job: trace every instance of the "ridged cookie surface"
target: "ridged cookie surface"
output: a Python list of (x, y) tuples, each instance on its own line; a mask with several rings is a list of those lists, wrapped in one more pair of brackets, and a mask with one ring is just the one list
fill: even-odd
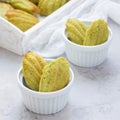
[(109, 35), (109, 31), (107, 22), (101, 19), (97, 20), (93, 22), (92, 23), (88, 29), (87, 28), (85, 39), (83, 44), (87, 46), (92, 46), (100, 44), (105, 42), (106, 41), (107, 41)]
[(66, 23), (66, 33), (69, 40), (75, 43), (82, 45), (85, 38), (85, 35), (87, 28), (85, 24), (79, 20), (74, 18), (69, 18)]
[(40, 56), (33, 52), (29, 52), (25, 54), (23, 58), (22, 65), (22, 70), (25, 82), (28, 87), (33, 90), (38, 91), (39, 89), (39, 83), (41, 78), (42, 72), (43, 67), (47, 64), (45, 60)]
[(14, 8), (9, 4), (5, 3), (0, 3), (0, 16), (4, 18), (6, 18), (5, 15), (7, 12), (8, 11)]
[(57, 59), (52, 61), (46, 65), (43, 69), (43, 73), (40, 81), (39, 90), (41, 92), (49, 92), (58, 90), (63, 88), (68, 84), (70, 76), (69, 65), (68, 61), (63, 57), (61, 57)]
[(10, 10), (6, 13), (5, 17), (6, 15), (7, 20), (16, 26), (23, 31), (25, 31), (32, 27), (34, 25), (38, 23), (39, 21), (39, 19), (33, 15), (30, 14), (26, 12), (21, 10), (13, 9), (14, 10)]
[(40, 14), (44, 16), (50, 15), (52, 13), (63, 5), (70, 0), (39, 0), (38, 6), (40, 10)]
[(32, 14), (36, 13), (39, 14), (40, 12), (39, 8), (33, 3), (31, 1), (27, 0), (1, 0), (4, 2), (10, 3), (14, 8), (22, 10), (28, 12)]

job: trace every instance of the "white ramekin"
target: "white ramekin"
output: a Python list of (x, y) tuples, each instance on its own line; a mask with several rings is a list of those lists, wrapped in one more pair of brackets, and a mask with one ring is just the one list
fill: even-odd
[(21, 67), (18, 72), (18, 73), (17, 77), (19, 86), (22, 94), (23, 100), (23, 102), (26, 107), (27, 108), (31, 111), (35, 113), (42, 114), (52, 114), (60, 111), (64, 108), (68, 101), (68, 96), (73, 83), (74, 77), (74, 75), (72, 70), (70, 67), (70, 80), (67, 86), (64, 88), (54, 92), (40, 92), (34, 91), (28, 88), (24, 85), (23, 75), (21, 69)]
[[(109, 46), (111, 42), (112, 36), (112, 32), (110, 28), (109, 29), (109, 36), (107, 41), (99, 45), (93, 46), (87, 46), (79, 45), (70, 41), (67, 37), (65, 32), (65, 28), (63, 33), (63, 37), (65, 44), (65, 51), (66, 55), (70, 62), (78, 66), (85, 67), (91, 67), (96, 66), (100, 64), (106, 59), (108, 51)], [(88, 25), (92, 22), (90, 21), (84, 20), (86, 21), (82, 21), (87, 25)]]

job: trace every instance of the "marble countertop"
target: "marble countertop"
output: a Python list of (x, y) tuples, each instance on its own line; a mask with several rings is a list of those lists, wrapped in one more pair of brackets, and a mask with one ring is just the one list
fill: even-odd
[(19, 56), (15, 54), (4, 49), (0, 48), (0, 86), (1, 84), (0, 91), (0, 120), (120, 120), (120, 37), (119, 30), (120, 32), (120, 27), (112, 21), (110, 20), (108, 21), (113, 32), (113, 40), (110, 47), (107, 59), (101, 65), (91, 68), (84, 68), (78, 67), (72, 64), (71, 65), (75, 75), (75, 79), (73, 87), (70, 93), (69, 100), (67, 106), (61, 111), (55, 114), (51, 115), (41, 115), (33, 113), (28, 110), (24, 107), (22, 98), (17, 82), (17, 72), (21, 65), (22, 56)]

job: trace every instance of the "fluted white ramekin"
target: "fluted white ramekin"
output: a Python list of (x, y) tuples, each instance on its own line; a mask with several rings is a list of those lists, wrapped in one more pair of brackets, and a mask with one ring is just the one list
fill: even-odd
[[(87, 46), (79, 45), (70, 41), (67, 37), (67, 36), (64, 29), (63, 34), (63, 38), (65, 42), (65, 49), (66, 49), (65, 51), (66, 55), (70, 62), (78, 66), (85, 67), (91, 67), (96, 66), (100, 64), (106, 59), (108, 51), (109, 46), (111, 42), (112, 36), (112, 32), (110, 28), (109, 29), (109, 36), (107, 41), (101, 44), (94, 46)], [(90, 21), (82, 21), (87, 25), (88, 25), (92, 22)]]
[(18, 77), (18, 83), (22, 94), (23, 100), (23, 102), (26, 107), (27, 108), (31, 111), (35, 113), (42, 114), (51, 114), (61, 111), (66, 105), (68, 101), (68, 96), (73, 83), (74, 77), (74, 75), (72, 70), (70, 67), (70, 80), (67, 86), (62, 89), (59, 90), (54, 92), (40, 92), (34, 91), (28, 88), (24, 85), (23, 75), (21, 69), (21, 67), (18, 72), (17, 79)]

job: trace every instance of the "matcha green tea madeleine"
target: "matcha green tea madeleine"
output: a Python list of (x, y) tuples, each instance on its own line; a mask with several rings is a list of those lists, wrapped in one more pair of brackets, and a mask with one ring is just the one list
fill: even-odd
[(4, 18), (6, 18), (5, 15), (7, 12), (8, 11), (14, 8), (9, 4), (5, 3), (0, 3), (0, 16)]
[(43, 67), (47, 64), (45, 60), (41, 57), (33, 52), (29, 52), (25, 54), (23, 58), (22, 65), (22, 70), (25, 82), (28, 87), (33, 90), (38, 91), (39, 89), (39, 83), (41, 78), (42, 72)]
[(39, 91), (42, 92), (49, 92), (58, 90), (63, 88), (68, 84), (70, 77), (69, 63), (68, 62), (64, 57), (59, 57), (61, 58), (58, 58), (52, 61), (46, 65), (43, 69), (43, 73), (41, 77), (39, 88)]
[(82, 45), (85, 37), (85, 35), (87, 28), (85, 24), (79, 20), (74, 18), (69, 18), (66, 23), (66, 33), (69, 40), (75, 43)]
[(39, 0), (38, 6), (40, 10), (40, 14), (44, 16), (48, 16), (49, 15), (56, 10), (69, 1), (70, 0)]
[(106, 41), (107, 41), (109, 35), (109, 31), (107, 22), (101, 19), (97, 20), (93, 22), (92, 23), (88, 29), (87, 28), (85, 39), (83, 45), (90, 46), (92, 46), (100, 44), (105, 42)]
[(38, 23), (39, 21), (39, 19), (33, 15), (21, 10), (15, 9), (11, 10), (10, 10), (6, 13), (5, 17), (6, 15), (7, 20), (13, 24), (24, 32), (30, 28), (34, 25)]
[(27, 0), (1, 0), (4, 2), (10, 3), (14, 8), (22, 10), (32, 14), (39, 14), (40, 12), (39, 8), (33, 3), (31, 1)]

